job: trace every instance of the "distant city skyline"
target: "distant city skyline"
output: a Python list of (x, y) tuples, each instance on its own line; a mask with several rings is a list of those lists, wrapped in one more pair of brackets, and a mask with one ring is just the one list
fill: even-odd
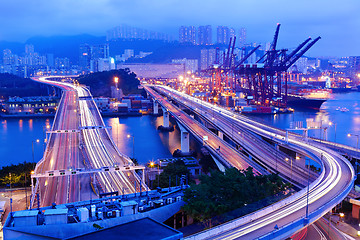
[(345, 0), (340, 2), (333, 0), (321, 0), (315, 1), (305, 0), (296, 2), (283, 0), (274, 1), (260, 0), (256, 1), (248, 0), (235, 1), (225, 0), (220, 3), (214, 0), (202, 1), (178, 0), (164, 1), (159, 0), (149, 1), (138, 0), (130, 1), (117, 1), (113, 0), (103, 1), (76, 1), (64, 0), (60, 2), (37, 0), (31, 1), (15, 0), (13, 1), (1, 1), (0, 6), (0, 20), (1, 24), (0, 41), (11, 41), (24, 42), (29, 38), (35, 36), (74, 35), (86, 33), (98, 36), (105, 36), (107, 30), (123, 24), (173, 35), (178, 40), (179, 26), (202, 26), (211, 25), (214, 33), (217, 26), (229, 26), (235, 29), (246, 28), (248, 42), (271, 42), (277, 22), (282, 24), (279, 39), (279, 47), (290, 48), (295, 47), (309, 36), (314, 37), (321, 36), (322, 40), (308, 53), (312, 56), (349, 56), (360, 55), (359, 37), (360, 17), (358, 10), (360, 6), (360, 0)]

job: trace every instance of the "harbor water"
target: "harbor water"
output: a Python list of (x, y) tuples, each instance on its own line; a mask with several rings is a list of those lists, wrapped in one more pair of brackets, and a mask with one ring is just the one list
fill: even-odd
[[(356, 134), (360, 134), (360, 92), (352, 92), (344, 94), (332, 94), (332, 98), (322, 104), (321, 110), (295, 109), (295, 113), (286, 114), (251, 116), (262, 122), (279, 128), (286, 129), (290, 128), (290, 122), (303, 122), (304, 127), (307, 119), (313, 119), (321, 124), (323, 130), (310, 130), (308, 134), (311, 137), (315, 137), (356, 147), (358, 141)], [(163, 158), (171, 157), (173, 152), (180, 147), (180, 135), (178, 130), (171, 132), (161, 132), (157, 130), (157, 126), (162, 125), (162, 117), (157, 117), (150, 115), (146, 115), (139, 117), (135, 117), (105, 118), (104, 121), (107, 126), (111, 126), (110, 133), (119, 149), (123, 153), (130, 157), (135, 157), (139, 163), (144, 164), (152, 160)], [(39, 161), (42, 157), (45, 145), (44, 142), (46, 129), (46, 125), (51, 125), (53, 119), (38, 118), (34, 119), (0, 119), (0, 167), (23, 162)], [(190, 145), (192, 149), (198, 149), (199, 145), (195, 140), (191, 138)], [(346, 136), (349, 133), (354, 134), (350, 137)]]

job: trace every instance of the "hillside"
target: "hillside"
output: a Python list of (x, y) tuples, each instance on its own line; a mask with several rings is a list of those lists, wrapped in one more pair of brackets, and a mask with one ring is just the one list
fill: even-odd
[(132, 94), (142, 94), (144, 90), (139, 90), (138, 87), (140, 84), (139, 80), (136, 78), (136, 74), (132, 72), (128, 69), (121, 69), (117, 70), (114, 70), (94, 73), (86, 75), (83, 75), (77, 78), (80, 84), (83, 84), (89, 86), (91, 92), (94, 97), (101, 97), (99, 96), (107, 97), (111, 97), (111, 86), (115, 86), (114, 78), (117, 77), (119, 78), (118, 87), (122, 89), (125, 95)]
[(0, 76), (0, 98), (5, 99), (6, 99), (10, 96), (17, 96), (21, 97), (34, 96), (43, 96), (47, 95), (47, 91), (46, 87), (42, 84), (35, 82), (28, 78), (24, 78), (16, 76), (11, 74), (5, 73), (1, 73)]

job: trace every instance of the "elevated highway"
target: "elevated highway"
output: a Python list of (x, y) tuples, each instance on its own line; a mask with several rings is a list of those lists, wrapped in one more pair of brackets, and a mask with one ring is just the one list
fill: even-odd
[(147, 190), (147, 187), (134, 170), (105, 172), (101, 171), (91, 173), (91, 169), (100, 169), (105, 167), (128, 166), (134, 165), (131, 160), (119, 152), (115, 144), (109, 134), (89, 91), (86, 87), (73, 84), (71, 79), (66, 79), (62, 77), (43, 77), (33, 80), (58, 87), (63, 90), (63, 94), (59, 104), (52, 128), (49, 132), (46, 149), (42, 160), (36, 165), (34, 177), (41, 176), (50, 172), (67, 170), (68, 172), (86, 170), (90, 172), (87, 174), (81, 174), (45, 177), (37, 178), (36, 184), (33, 190), (32, 201), (33, 206), (37, 200), (35, 192), (39, 194), (40, 206), (48, 206), (53, 203), (60, 204), (87, 200), (98, 197), (99, 193), (113, 192), (126, 193), (130, 193)]
[[(255, 172), (259, 174), (267, 174), (267, 172), (264, 168), (249, 160), (247, 156), (242, 153), (237, 151), (229, 144), (219, 138), (212, 132), (208, 129), (196, 121), (187, 114), (175, 106), (170, 103), (165, 99), (158, 93), (150, 88), (145, 86), (146, 91), (155, 99), (156, 99), (161, 106), (167, 111), (171, 113), (178, 123), (180, 124), (193, 134), (193, 135), (199, 142), (203, 142), (212, 155), (216, 157), (225, 167), (229, 167), (233, 166), (239, 169), (246, 169), (249, 167), (253, 167)], [(204, 136), (208, 139), (204, 141)]]
[[(238, 126), (244, 132), (248, 132), (269, 139), (282, 145), (287, 148), (300, 153), (304, 156), (318, 162), (321, 166), (321, 172), (318, 176), (310, 178), (305, 174), (298, 175), (302, 180), (304, 188), (290, 197), (268, 207), (260, 210), (256, 212), (189, 237), (186, 239), (282, 239), (287, 237), (320, 218), (326, 213), (343, 200), (352, 189), (355, 176), (354, 171), (350, 163), (346, 159), (336, 152), (325, 147), (321, 144), (314, 142), (305, 141), (301, 136), (292, 135), (288, 135), (283, 131), (257, 122), (229, 111), (178, 92), (170, 88), (161, 86), (155, 86), (154, 88), (160, 93), (178, 102), (184, 104), (193, 111), (205, 118), (213, 119), (213, 123), (218, 127), (224, 131), (229, 131), (229, 126)], [(286, 176), (292, 172), (288, 163), (286, 168), (277, 168), (279, 172)], [(269, 150), (265, 149), (252, 149), (256, 152), (259, 151), (263, 154)], [(261, 160), (267, 157), (258, 158), (261, 162)]]

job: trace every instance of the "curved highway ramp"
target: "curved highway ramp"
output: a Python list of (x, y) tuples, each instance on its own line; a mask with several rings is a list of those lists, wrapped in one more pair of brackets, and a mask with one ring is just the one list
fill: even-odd
[(318, 143), (305, 141), (300, 137), (291, 135), (286, 139), (285, 132), (257, 122), (222, 108), (218, 107), (177, 91), (168, 87), (160, 86), (154, 86), (152, 87), (165, 95), (180, 102), (188, 102), (188, 106), (193, 110), (206, 108), (208, 113), (214, 111), (243, 128), (256, 134), (278, 142), (285, 142), (290, 149), (296, 149), (308, 157), (320, 163), (322, 167), (320, 175), (313, 181), (308, 183), (306, 187), (289, 197), (265, 208), (253, 213), (213, 228), (185, 238), (186, 240), (205, 239), (284, 239), (290, 236), (295, 232), (307, 226), (323, 216), (346, 197), (353, 187), (355, 176), (354, 170), (349, 161), (336, 152), (329, 149)]
[(135, 169), (144, 169), (140, 167), (135, 167), (129, 158), (120, 153), (109, 134), (100, 114), (93, 100), (90, 92), (86, 87), (75, 84), (71, 78), (61, 77), (43, 77), (34, 80), (61, 88), (63, 92), (52, 127), (50, 131), (46, 149), (42, 160), (36, 165), (35, 172), (32, 177), (37, 179), (32, 198), (32, 205), (36, 207), (39, 197), (41, 206), (48, 206), (53, 203), (60, 204), (87, 200), (98, 197), (100, 193), (125, 193), (125, 194), (148, 190), (144, 182), (135, 171)]

